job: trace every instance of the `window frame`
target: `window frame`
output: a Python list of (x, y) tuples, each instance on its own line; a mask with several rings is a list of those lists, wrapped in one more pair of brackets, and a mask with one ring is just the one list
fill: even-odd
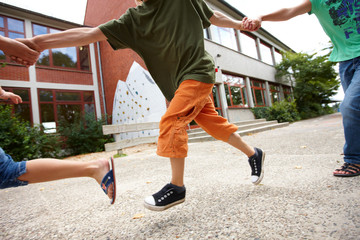
[[(0, 18), (1, 16), (4, 20), (4, 28), (0, 27), (0, 31), (3, 31), (4, 33), (4, 37), (6, 37), (10, 38), (9, 36), (9, 32), (18, 34), (22, 34), (24, 39), (26, 35), (25, 21), (22, 19), (21, 19), (0, 14)], [(9, 30), (8, 23), (8, 18), (20, 21), (24, 24), (23, 25), (24, 32), (19, 32), (11, 30)], [(12, 61), (10, 57), (6, 55), (5, 54), (5, 59), (0, 59), (0, 62), (10, 62), (16, 64), (16, 62)]]
[[(260, 40), (260, 44), (259, 48), (261, 56), (261, 60), (262, 62), (270, 65), (274, 65), (274, 60), (273, 60), (274, 58), (272, 50), (272, 46), (267, 43), (264, 41)], [(268, 51), (269, 49), (270, 55), (270, 59), (268, 60), (272, 61), (270, 63), (264, 60), (263, 50), (262, 52), (263, 47), (267, 48)]]
[[(88, 45), (84, 45), (86, 46), (81, 46), (75, 47), (76, 53), (76, 68), (70, 67), (66, 67), (54, 65), (54, 62), (53, 53), (55, 49), (46, 49), (49, 53), (49, 65), (41, 65), (37, 62), (36, 61), (36, 66), (37, 68), (56, 69), (68, 70), (72, 71), (85, 72), (91, 72), (90, 48), (90, 46)], [(81, 64), (80, 59), (81, 61), (80, 54), (81, 48), (87, 48), (89, 66), (89, 70), (85, 70), (81, 69)], [(46, 28), (46, 33), (49, 34), (51, 30), (52, 29), (56, 31), (60, 31), (60, 32), (64, 31), (63, 29), (59, 29), (54, 27), (52, 27), (34, 22), (32, 22), (31, 27), (33, 36), (38, 36), (42, 35), (35, 35), (34, 29), (34, 25), (40, 26)], [(66, 49), (64, 48), (55, 48), (58, 49)], [(71, 47), (66, 47), (69, 48), (73, 48)]]
[[(257, 41), (256, 40), (256, 36), (254, 36), (251, 34), (245, 31), (240, 31), (240, 39), (241, 53), (249, 57), (259, 60), (258, 47)], [(255, 51), (254, 56), (247, 54), (249, 53), (244, 52), (244, 49), (248, 49), (247, 48), (245, 45), (244, 47), (243, 40), (241, 39), (245, 38), (241, 35), (244, 35), (249, 38), (253, 40), (254, 44), (254, 47)]]
[[(95, 93), (94, 91), (74, 90), (56, 89), (52, 89), (38, 88), (37, 91), (39, 102), (39, 112), (40, 124), (43, 124), (42, 113), (41, 105), (44, 104), (52, 104), (53, 112), (54, 116), (54, 120), (56, 124), (56, 128), (58, 125), (58, 121), (59, 123), (60, 118), (58, 115), (58, 106), (61, 105), (80, 105), (81, 107), (81, 113), (85, 115), (85, 105), (88, 104), (93, 104), (94, 108), (94, 117), (96, 117), (97, 110), (96, 108), (95, 97)], [(70, 101), (64, 100), (57, 100), (56, 92), (57, 94), (58, 92), (67, 93), (80, 93), (80, 99), (79, 101), (69, 100)], [(43, 91), (51, 91), (52, 93), (52, 101), (42, 101), (41, 99), (40, 92)], [(85, 101), (84, 96), (85, 93), (91, 93), (92, 95), (92, 101)]]
[(274, 95), (273, 95), (274, 93), (277, 94), (277, 101), (275, 102), (279, 102), (281, 101), (280, 97), (281, 99), (280, 94), (280, 85), (271, 83), (269, 83), (270, 97), (273, 105), (275, 103), (274, 99)]
[[(223, 74), (224, 77), (225, 75), (226, 79), (223, 78), (223, 81), (225, 90), (225, 94), (229, 93), (230, 101), (230, 105), (228, 105), (228, 108), (247, 108), (249, 107), (248, 98), (247, 94), (246, 87), (245, 77), (241, 76), (224, 73)], [(234, 105), (231, 89), (231, 87), (236, 87), (240, 88), (241, 100), (242, 104), (236, 105)], [(229, 75), (229, 77), (234, 77), (241, 78), (244, 80), (244, 84), (238, 83), (232, 83), (234, 82), (227, 81)], [(243, 90), (243, 89), (245, 89), (245, 96)], [(227, 92), (226, 90), (227, 88)]]
[[(210, 38), (206, 38), (225, 47), (231, 49), (235, 51), (239, 51), (239, 47), (237, 39), (237, 34), (234, 28), (226, 28), (220, 27), (213, 25), (211, 25), (208, 29), (209, 32), (210, 30), (210, 37), (208, 33), (208, 37)], [(231, 44), (234, 46), (225, 45), (222, 39), (221, 31), (220, 30), (222, 29), (227, 32), (233, 36), (233, 39), (231, 40), (235, 41)], [(215, 33), (217, 37), (218, 35), (219, 41), (218, 41), (214, 39)], [(215, 31), (216, 29), (216, 33)]]
[(15, 104), (10, 100), (0, 100), (0, 104), (12, 105), (12, 112), (15, 116), (16, 113), (15, 105), (16, 106), (25, 105), (29, 105), (29, 111), (30, 117), (29, 115), (29, 120), (21, 118), (24, 119), (22, 120), (29, 121), (30, 125), (33, 126), (33, 113), (32, 108), (31, 93), (30, 88), (20, 87), (8, 87), (2, 86), (2, 89), (8, 92), (10, 92), (14, 93), (14, 90), (26, 90), (28, 93), (29, 100), (24, 100), (26, 99), (22, 98), (22, 103)]
[[(218, 85), (216, 84), (215, 84), (212, 91), (210, 95), (212, 100), (214, 104), (215, 110), (220, 114), (218, 115), (223, 116), (222, 105), (220, 97), (220, 90)], [(218, 103), (215, 102), (214, 91), (215, 88), (216, 98), (218, 99)]]
[[(250, 80), (251, 84), (251, 89), (254, 103), (254, 107), (265, 107), (266, 105), (266, 100), (265, 96), (266, 92), (266, 89), (264, 85), (266, 83), (262, 82), (264, 81), (253, 79)], [(255, 90), (260, 90), (261, 92), (262, 100), (264, 104), (263, 105), (259, 105), (257, 102)], [(254, 86), (254, 83), (260, 83), (260, 86), (262, 87)]]

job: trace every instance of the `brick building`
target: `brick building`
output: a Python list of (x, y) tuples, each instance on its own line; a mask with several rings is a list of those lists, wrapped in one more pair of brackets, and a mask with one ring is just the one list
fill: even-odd
[[(166, 107), (166, 102), (160, 92), (154, 98), (154, 91), (157, 91), (143, 62), (137, 54), (130, 49), (114, 51), (105, 40), (88, 46), (46, 50), (42, 53), (37, 64), (28, 68), (10, 62), (4, 54), (0, 51), (0, 61), (7, 62), (6, 67), (0, 68), (0, 84), (5, 90), (12, 91), (22, 96), (24, 103), (13, 107), (15, 112), (20, 113), (23, 118), (35, 124), (42, 124), (50, 130), (56, 127), (56, 123), (62, 118), (69, 119), (77, 112), (93, 113), (98, 117), (104, 114), (113, 115), (113, 122), (153, 121), (158, 120)], [(240, 120), (253, 118), (250, 108), (255, 107), (270, 106), (275, 101), (279, 101), (291, 95), (291, 84), (281, 79), (276, 79), (274, 65), (281, 60), (281, 51), (287, 51), (292, 50), (272, 35), (263, 29), (253, 33), (244, 32), (212, 26), (204, 31), (206, 49), (214, 58), (217, 66), (216, 85), (213, 90), (213, 99), (218, 112), (232, 122)], [(14, 38), (31, 37), (36, 35), (55, 32), (83, 26), (6, 4), (0, 2), (0, 34), (7, 37)], [(111, 19), (118, 18), (130, 7), (134, 7), (134, 0), (113, 1), (109, 0), (98, 1), (94, 0), (88, 0), (87, 5), (84, 25), (94, 27)], [(244, 15), (223, 0), (207, 0), (209, 6), (237, 19), (242, 19)], [(156, 114), (150, 114), (154, 108)]]

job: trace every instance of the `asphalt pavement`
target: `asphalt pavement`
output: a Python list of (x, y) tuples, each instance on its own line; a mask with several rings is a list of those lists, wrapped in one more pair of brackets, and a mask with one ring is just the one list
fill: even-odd
[(339, 178), (332, 176), (332, 171), (343, 163), (341, 154), (344, 141), (341, 114), (335, 114), (293, 123), (286, 127), (259, 133), (243, 137), (249, 144), (263, 149), (266, 154), (264, 179), (260, 185), (254, 186), (250, 180), (250, 169), (245, 155), (225, 143), (218, 141), (189, 144), (189, 156), (186, 161), (185, 180), (187, 195), (184, 203), (163, 212), (154, 212), (143, 208), (143, 199), (157, 191), (170, 181), (170, 165), (168, 159), (156, 156), (154, 148), (146, 149), (133, 152), (126, 157), (115, 159), (117, 183), (117, 199), (115, 205), (110, 205), (109, 201), (93, 179), (86, 178), (68, 179), (53, 182), (36, 184), (23, 187), (0, 190), (0, 240), (47, 239), (167, 239), (244, 239), (248, 240), (287, 239), (339, 239), (343, 240), (360, 239), (360, 177), (348, 178)]

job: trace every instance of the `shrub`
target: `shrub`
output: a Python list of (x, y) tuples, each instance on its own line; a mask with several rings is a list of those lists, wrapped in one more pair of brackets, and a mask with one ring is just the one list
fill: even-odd
[(75, 155), (87, 153), (104, 151), (104, 144), (110, 142), (114, 141), (112, 137), (108, 135), (104, 136), (102, 131), (102, 127), (106, 122), (105, 118), (100, 119), (96, 119), (93, 115), (88, 114), (84, 116), (80, 116), (79, 114), (75, 116), (73, 123), (63, 119), (59, 121), (58, 131), (64, 139), (67, 150), (69, 155)]
[(58, 157), (60, 152), (59, 139), (56, 135), (45, 134), (40, 126), (31, 127), (29, 122), (26, 122), (20, 119), (17, 115), (12, 115), (11, 105), (0, 105), (0, 147), (16, 161), (28, 160), (37, 158), (50, 157)]
[(269, 121), (272, 120), (276, 120), (279, 122), (292, 122), (297, 121), (301, 119), (299, 114), (296, 108), (296, 104), (295, 101), (289, 102), (285, 100), (284, 100), (280, 102), (276, 102), (271, 106), (273, 107), (265, 107), (255, 108), (251, 109), (254, 114), (256, 119), (263, 118), (264, 118)]
[(267, 120), (276, 120), (279, 122), (292, 122), (297, 121), (301, 119), (299, 114), (297, 110), (295, 101), (287, 102), (289, 101), (284, 100), (280, 102), (275, 102), (272, 107), (269, 108), (269, 119)]
[(259, 107), (255, 108), (252, 108), (251, 110), (253, 113), (256, 119), (264, 119), (262, 118), (268, 119), (269, 117), (269, 107)]

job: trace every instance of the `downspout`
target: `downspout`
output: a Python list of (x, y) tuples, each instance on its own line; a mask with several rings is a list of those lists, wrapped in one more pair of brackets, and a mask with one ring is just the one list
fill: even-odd
[(99, 42), (97, 42), (98, 54), (99, 69), (100, 79), (101, 87), (102, 91), (102, 95), (104, 111), (106, 119), (107, 119), (107, 113), (106, 104), (105, 95), (104, 86), (103, 77), (102, 68), (101, 57), (100, 46)]

